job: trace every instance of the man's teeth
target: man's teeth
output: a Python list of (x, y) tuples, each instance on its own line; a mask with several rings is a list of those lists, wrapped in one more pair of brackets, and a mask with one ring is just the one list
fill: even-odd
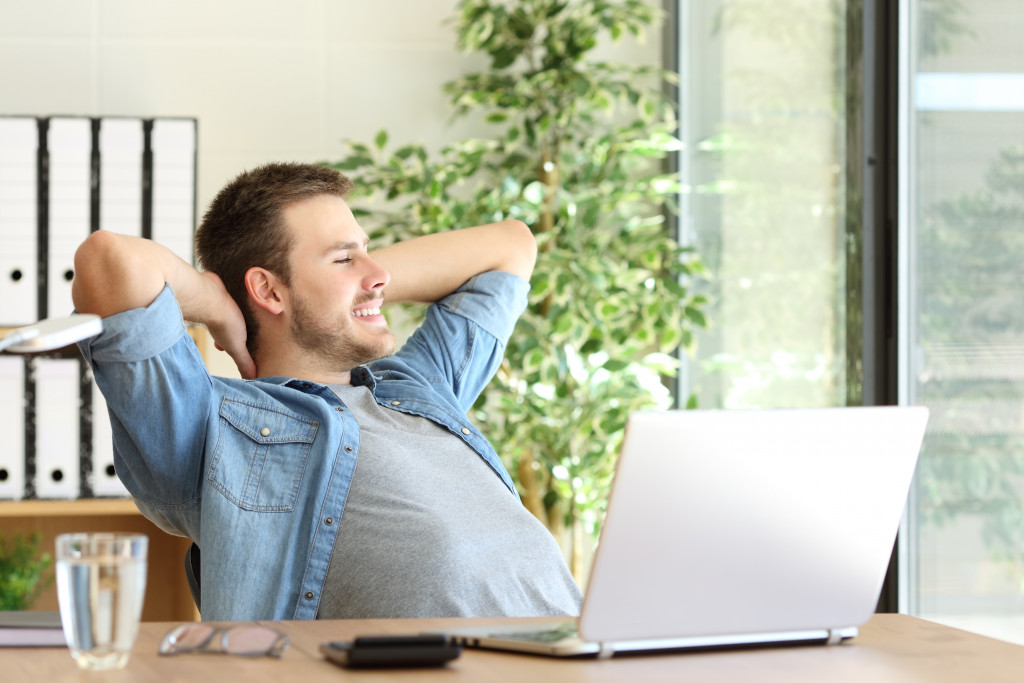
[(380, 314), (380, 308), (379, 307), (375, 308), (369, 308), (357, 310), (353, 311), (352, 315), (358, 317), (364, 317), (378, 315)]

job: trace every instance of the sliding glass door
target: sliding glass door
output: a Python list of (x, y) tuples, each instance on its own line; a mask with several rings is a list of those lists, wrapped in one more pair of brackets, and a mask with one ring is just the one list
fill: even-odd
[(901, 7), (901, 140), (902, 312), (901, 401), (930, 406), (931, 418), (903, 536), (902, 609), (917, 615), (1024, 643), (1024, 137), (1024, 4), (1016, 0), (972, 0), (968, 2), (904, 0)]

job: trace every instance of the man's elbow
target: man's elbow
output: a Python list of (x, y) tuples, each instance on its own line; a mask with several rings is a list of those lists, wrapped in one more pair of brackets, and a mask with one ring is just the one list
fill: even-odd
[(76, 311), (83, 313), (93, 313), (106, 317), (125, 309), (116, 301), (127, 294), (130, 289), (131, 273), (139, 270), (141, 266), (137, 264), (126, 237), (106, 230), (100, 230), (92, 233), (76, 250), (74, 261), (75, 278), (72, 287), (72, 298)]
[(72, 286), (72, 298), (76, 310), (81, 313), (98, 313), (100, 298), (98, 294), (104, 287), (105, 275), (111, 262), (116, 261), (115, 253), (117, 248), (118, 236), (106, 231), (101, 230), (92, 233), (76, 250), (74, 258), (74, 280)]
[(516, 275), (529, 282), (535, 265), (538, 251), (535, 237), (529, 227), (522, 220), (506, 220), (506, 229), (511, 247), (507, 253), (505, 261), (501, 269)]

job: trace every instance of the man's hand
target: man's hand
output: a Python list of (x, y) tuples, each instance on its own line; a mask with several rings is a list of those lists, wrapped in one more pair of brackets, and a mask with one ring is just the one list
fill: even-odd
[(225, 289), (219, 276), (211, 271), (200, 273), (201, 277), (208, 281), (208, 285), (211, 289), (210, 297), (221, 296), (222, 313), (206, 323), (216, 348), (227, 353), (235, 363), (243, 379), (253, 379), (256, 375), (256, 366), (246, 346), (247, 332), (243, 315), (234, 301)]
[(216, 345), (227, 352), (236, 364), (243, 379), (255, 377), (256, 367), (246, 347), (246, 328), (241, 312), (216, 275), (212, 273), (200, 273), (163, 246), (149, 240), (100, 230), (92, 233), (78, 249), (75, 258), (75, 279), (71, 289), (76, 311), (108, 317), (126, 311), (147, 306), (155, 300), (167, 283), (171, 287), (185, 320), (204, 324), (210, 331)]

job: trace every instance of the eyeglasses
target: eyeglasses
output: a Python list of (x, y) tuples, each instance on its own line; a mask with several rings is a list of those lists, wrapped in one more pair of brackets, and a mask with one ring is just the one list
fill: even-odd
[(194, 652), (208, 652), (257, 657), (264, 656), (280, 657), (289, 644), (289, 640), (287, 636), (267, 627), (251, 625), (239, 625), (228, 627), (215, 627), (204, 623), (196, 622), (179, 625), (166, 634), (157, 651), (162, 655), (170, 655)]

